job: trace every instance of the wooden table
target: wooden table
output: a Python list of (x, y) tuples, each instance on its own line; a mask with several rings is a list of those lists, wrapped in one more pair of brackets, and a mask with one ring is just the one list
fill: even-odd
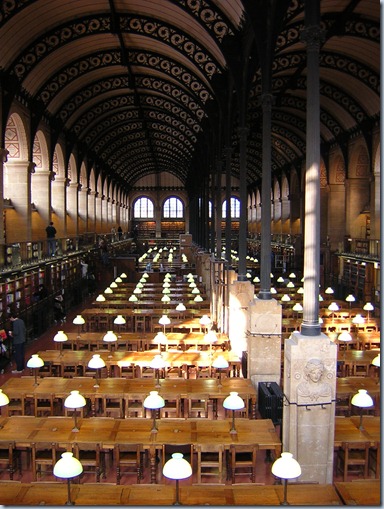
[(370, 395), (375, 397), (380, 396), (380, 383), (378, 383), (378, 380), (370, 377), (353, 376), (349, 377), (338, 377), (336, 380), (336, 392), (337, 396), (341, 396), (350, 395), (351, 397), (358, 392), (359, 389), (366, 389)]
[(366, 479), (349, 482), (335, 482), (334, 485), (337, 492), (345, 505), (362, 506), (381, 506), (381, 482), (379, 479), (375, 480), (364, 480)]
[[(108, 374), (111, 375), (111, 367), (116, 366), (121, 367), (135, 365), (140, 367), (149, 366), (156, 352), (155, 351), (132, 352), (116, 351), (112, 352), (100, 351), (100, 355), (106, 363)], [(213, 351), (211, 357), (208, 351), (184, 351), (170, 352), (162, 352), (163, 359), (169, 367), (195, 366), (200, 367), (208, 367), (219, 354)], [(64, 363), (83, 367), (87, 366), (89, 361), (92, 357), (93, 353), (86, 350), (64, 350), (61, 352), (57, 350), (38, 351), (38, 354), (44, 361), (53, 365), (61, 367)], [(235, 376), (239, 376), (241, 364), (240, 358), (232, 351), (219, 352), (228, 362)]]
[[(130, 505), (134, 506), (165, 505), (171, 506), (175, 500), (175, 488), (174, 484), (128, 485), (113, 485), (102, 483), (94, 483), (78, 484), (72, 483), (71, 488), (71, 500), (78, 506), (95, 505), (99, 506), (110, 505)], [(215, 485), (213, 490), (210, 485), (189, 485), (188, 481), (180, 481), (180, 500), (183, 505), (206, 506), (232, 506), (236, 505), (265, 506), (279, 506), (283, 498), (283, 487), (279, 485), (256, 486), (252, 485)], [(65, 505), (67, 498), (67, 486), (65, 482), (42, 483), (30, 483), (6, 482), (0, 481), (0, 504), (5, 505), (33, 506), (44, 505)], [(325, 506), (334, 505), (343, 505), (333, 485), (305, 485), (290, 483), (288, 489), (288, 501), (293, 505), (321, 505)], [(336, 483), (340, 485), (358, 483)]]
[(30, 447), (31, 443), (52, 442), (69, 449), (75, 442), (99, 442), (103, 449), (112, 449), (118, 443), (136, 444), (140, 443), (150, 452), (151, 482), (156, 482), (156, 460), (155, 453), (156, 449), (162, 449), (163, 444), (177, 445), (190, 444), (197, 446), (201, 444), (222, 444), (228, 450), (231, 444), (258, 445), (260, 449), (273, 451), (277, 458), (281, 452), (281, 442), (270, 419), (236, 419), (236, 434), (230, 433), (232, 424), (231, 419), (218, 420), (198, 419), (163, 419), (157, 421), (158, 432), (152, 433), (152, 419), (139, 418), (121, 419), (92, 417), (78, 419), (79, 432), (73, 432), (73, 419), (69, 417), (44, 417), (40, 418), (29, 416), (13, 416), (0, 419), (2, 440), (14, 442), (17, 447)]
[(360, 430), (359, 427), (360, 417), (342, 417), (336, 416), (335, 421), (335, 432), (334, 443), (335, 447), (341, 447), (343, 442), (369, 442), (370, 446), (375, 446), (376, 442), (380, 442), (380, 417), (370, 416), (364, 416), (363, 423), (364, 430)]
[(379, 352), (378, 350), (348, 350), (346, 351), (338, 351), (338, 361), (344, 362), (346, 371), (350, 376), (354, 376), (356, 373), (356, 366), (364, 366), (368, 369), (371, 364), (373, 359)]
[(214, 406), (228, 396), (229, 392), (234, 391), (238, 392), (240, 396), (249, 403), (251, 417), (256, 419), (256, 404), (257, 394), (251, 380), (238, 377), (222, 379), (222, 387), (216, 379), (160, 379), (160, 387), (156, 387), (156, 379), (100, 378), (98, 388), (94, 388), (94, 379), (89, 377), (64, 378), (60, 377), (46, 377), (38, 380), (39, 385), (34, 387), (34, 377), (23, 377), (21, 378), (9, 378), (1, 387), (4, 393), (10, 398), (16, 398), (23, 394), (28, 398), (50, 394), (54, 394), (56, 398), (63, 399), (67, 397), (72, 390), (79, 390), (84, 397), (90, 399), (91, 403), (92, 415), (96, 416), (98, 404), (103, 397), (125, 398), (130, 394), (136, 394), (144, 399), (152, 390), (157, 390), (161, 394), (179, 395), (185, 403), (192, 393), (195, 397), (199, 393), (214, 401)]

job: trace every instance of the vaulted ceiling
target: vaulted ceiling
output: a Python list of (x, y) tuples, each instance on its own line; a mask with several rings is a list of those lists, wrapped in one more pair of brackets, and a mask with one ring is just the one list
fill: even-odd
[[(32, 133), (43, 119), (50, 124), (54, 143), (63, 133), (67, 140), (67, 150), (75, 148), (87, 161), (91, 161), (108, 179), (128, 192), (143, 176), (168, 172), (178, 177), (191, 194), (218, 159), (224, 160), (224, 147), (232, 147), (231, 169), (233, 177), (239, 176), (238, 124), (241, 105), (246, 103), (245, 114), (248, 129), (247, 186), (260, 185), (262, 161), (262, 138), (260, 97), (262, 92), (262, 68), (271, 45), (271, 73), (270, 90), (274, 97), (272, 113), (272, 170), (277, 176), (305, 158), (306, 132), (306, 47), (301, 38), (304, 22), (304, 0), (3, 0), (0, 12), (0, 82), (4, 103), (10, 107), (14, 98), (22, 98), (33, 114)], [(344, 148), (346, 136), (362, 130), (369, 143), (370, 132), (378, 120), (380, 109), (379, 88), (380, 66), (380, 3), (376, 0), (321, 0), (321, 29), (324, 35), (320, 52), (321, 138), (323, 154), (335, 143)], [(10, 109), (3, 111), (3, 124)]]

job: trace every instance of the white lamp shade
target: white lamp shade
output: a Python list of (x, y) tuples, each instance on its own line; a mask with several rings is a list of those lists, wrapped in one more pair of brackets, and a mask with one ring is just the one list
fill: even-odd
[(113, 290), (109, 287), (105, 289), (104, 292), (104, 293), (108, 294), (112, 294), (113, 292)]
[(166, 315), (162, 315), (161, 318), (160, 318), (158, 323), (161, 325), (169, 325), (171, 322), (170, 318)]
[(30, 368), (39, 368), (45, 365), (43, 359), (40, 358), (38, 354), (32, 354), (31, 358), (27, 361), (27, 367)]
[(282, 452), (280, 457), (273, 463), (271, 471), (272, 471), (272, 474), (279, 478), (286, 479), (293, 479), (299, 477), (301, 474), (301, 469), (300, 465), (293, 457), (292, 453), (288, 452)]
[(346, 299), (346, 302), (355, 302), (356, 299), (355, 298), (352, 294), (350, 294), (346, 297), (345, 301)]
[(363, 310), (368, 311), (372, 311), (374, 310), (374, 306), (369, 302), (368, 302), (363, 306)]
[(103, 302), (107, 299), (103, 296), (105, 295), (99, 294), (96, 299), (97, 302)]
[(365, 320), (361, 315), (362, 314), (358, 314), (352, 319), (352, 323), (359, 325), (357, 324), (363, 324)]
[(282, 283), (284, 282), (284, 279), (281, 275), (277, 280), (277, 282)]
[(164, 281), (162, 286), (164, 287), (162, 288), (170, 288), (171, 285), (170, 284), (168, 281)]
[(216, 358), (215, 358), (212, 364), (212, 367), (219, 369), (225, 369), (229, 367), (229, 363), (228, 362), (223, 356), (224, 355), (220, 355)]
[(88, 363), (88, 367), (94, 369), (100, 369), (106, 366), (105, 362), (100, 356), (100, 354), (94, 354)]
[(194, 301), (197, 302), (202, 302), (203, 300), (203, 299), (200, 294), (199, 294), (195, 296)]
[(171, 292), (169, 288), (163, 288), (162, 293), (165, 295), (172, 293)]
[(138, 295), (140, 295), (142, 292), (141, 288), (137, 287), (133, 290), (133, 294)]
[(257, 276), (255, 276), (253, 280), (254, 283), (259, 283), (260, 282), (260, 278)]
[(297, 312), (301, 312), (303, 311), (303, 307), (300, 303), (296, 303), (292, 308), (293, 311)]
[(75, 477), (79, 475), (83, 472), (83, 467), (79, 460), (73, 456), (73, 452), (65, 452), (61, 454), (61, 459), (57, 461), (55, 465), (53, 471), (54, 476), (61, 478), (66, 478), (66, 479)]
[(173, 453), (171, 458), (164, 464), (163, 471), (163, 475), (170, 479), (177, 480), (186, 479), (192, 475), (192, 468), (189, 462), (184, 459), (182, 453)]
[(159, 331), (154, 338), (154, 342), (157, 344), (163, 344), (163, 345), (168, 343), (167, 336), (161, 331)]
[(161, 299), (162, 302), (170, 302), (170, 297), (168, 295), (164, 295)]
[(119, 276), (123, 279), (127, 278), (127, 276), (125, 272), (124, 272)]
[(110, 288), (117, 288), (118, 286), (116, 282), (114, 281), (110, 284)]
[(176, 310), (179, 311), (181, 311), (182, 312), (186, 310), (186, 306), (182, 303), (180, 303), (176, 306)]
[(372, 361), (372, 365), (377, 366), (375, 367), (380, 367), (380, 354), (376, 355)]
[(285, 294), (281, 297), (281, 301), (284, 302), (289, 302), (291, 300), (289, 296), (290, 295)]
[(270, 293), (273, 294), (277, 294), (277, 290), (273, 287), (270, 288)]
[(359, 389), (357, 394), (354, 395), (351, 400), (351, 404), (358, 407), (363, 408), (372, 407), (373, 405), (373, 401), (371, 397), (367, 392), (367, 390), (363, 389)]
[(126, 319), (121, 315), (117, 315), (117, 316), (114, 320), (114, 324), (121, 325), (125, 324), (126, 323)]
[(166, 367), (167, 364), (166, 363), (162, 357), (161, 355), (155, 355), (155, 357), (151, 360), (150, 365), (151, 368), (156, 369), (161, 369), (165, 367)]
[(338, 337), (338, 340), (343, 342), (347, 342), (352, 341), (352, 337), (351, 334), (345, 331), (341, 333), (340, 333)]
[(296, 274), (292, 272), (291, 272), (288, 277), (291, 278), (296, 278)]
[(86, 405), (86, 401), (84, 397), (80, 394), (78, 390), (73, 390), (67, 398), (65, 399), (64, 403), (64, 407), (74, 409), (83, 407)]
[(293, 282), (291, 281), (290, 280), (287, 284), (287, 288), (294, 288), (295, 286)]
[(9, 404), (9, 400), (8, 396), (4, 393), (3, 392), (1, 388), (0, 391), (0, 406), (4, 406)]
[(136, 288), (138, 288), (142, 289), (144, 286), (143, 282), (139, 281), (136, 286)]
[(196, 287), (194, 288), (193, 288), (191, 293), (195, 295), (196, 295), (200, 294), (200, 290)]
[(137, 296), (134, 294), (132, 294), (129, 298), (129, 300), (128, 298), (129, 302), (137, 302), (138, 300)]
[(56, 342), (64, 342), (68, 340), (68, 338), (64, 331), (58, 331), (54, 337), (53, 340)]
[(211, 324), (211, 320), (209, 316), (208, 318), (208, 315), (204, 314), (200, 319), (199, 321), (200, 325), (207, 326)]
[(325, 291), (326, 294), (333, 294), (334, 292), (334, 291), (331, 287), (327, 287)]
[(214, 330), (210, 330), (207, 334), (204, 335), (204, 341), (210, 344), (213, 343), (217, 342), (218, 338), (217, 339), (217, 335)]
[(330, 302), (332, 303), (328, 306), (328, 310), (333, 311), (338, 311), (339, 309), (339, 307), (336, 302)]
[(142, 278), (143, 276), (146, 280), (149, 276), (149, 274), (147, 272), (144, 272)]
[(117, 340), (117, 338), (116, 333), (115, 335), (113, 331), (107, 331), (107, 332), (103, 337), (103, 341), (108, 342), (116, 342)]
[(120, 276), (118, 276), (115, 280), (116, 283), (122, 283), (122, 280)]
[(80, 315), (77, 315), (73, 320), (73, 324), (78, 325), (83, 325), (85, 323), (85, 319)]
[(143, 403), (143, 406), (148, 409), (158, 409), (164, 407), (165, 403), (164, 399), (158, 394), (158, 391), (150, 391), (150, 393), (145, 399)]
[(296, 293), (301, 294), (305, 293), (304, 292), (304, 291), (303, 287), (300, 287), (298, 288)]
[(230, 410), (239, 410), (244, 408), (245, 404), (242, 398), (240, 396), (239, 397), (237, 392), (230, 392), (230, 395), (226, 398), (224, 399), (223, 403), (223, 407)]

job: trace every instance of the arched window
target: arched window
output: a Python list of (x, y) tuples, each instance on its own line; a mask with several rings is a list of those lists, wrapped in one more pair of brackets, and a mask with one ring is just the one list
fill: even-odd
[(167, 199), (164, 203), (163, 208), (163, 217), (168, 219), (168, 218), (172, 219), (177, 218), (183, 218), (184, 214), (184, 208), (183, 204), (181, 200), (175, 197), (172, 197)]
[[(236, 219), (240, 218), (240, 201), (239, 199), (235, 197), (231, 197), (230, 202), (230, 211), (231, 219)], [(222, 206), (222, 219), (226, 218), (226, 200), (224, 200)]]
[(149, 198), (145, 197), (139, 197), (134, 204), (134, 212), (133, 214), (135, 219), (141, 218), (143, 219), (147, 219), (154, 218), (154, 207), (153, 203)]

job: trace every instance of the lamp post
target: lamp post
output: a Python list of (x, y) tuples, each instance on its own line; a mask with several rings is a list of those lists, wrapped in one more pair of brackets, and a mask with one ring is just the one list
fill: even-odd
[[(0, 407), (5, 406), (9, 404), (9, 400), (8, 396), (4, 393), (3, 392), (1, 388), (0, 391)], [(2, 425), (0, 425), (0, 430), (2, 427)]]
[(81, 327), (85, 322), (85, 319), (80, 315), (77, 315), (73, 320), (73, 324), (77, 325), (78, 327), (78, 333), (77, 337), (78, 339), (82, 336), (80, 335)]
[(362, 430), (364, 429), (362, 422), (363, 418), (363, 410), (364, 408), (368, 408), (373, 406), (373, 401), (371, 397), (365, 389), (359, 389), (357, 393), (353, 396), (351, 400), (351, 404), (360, 408), (360, 418), (359, 429)]
[(68, 497), (66, 505), (75, 505), (75, 503), (71, 501), (70, 484), (70, 479), (75, 477), (79, 475), (83, 472), (83, 468), (79, 460), (73, 456), (73, 452), (64, 452), (54, 466), (53, 472), (54, 476), (61, 478), (67, 479), (67, 483)]
[(299, 477), (301, 474), (301, 468), (299, 464), (293, 457), (292, 453), (288, 452), (282, 452), (280, 457), (273, 463), (271, 471), (273, 475), (284, 480), (284, 496), (283, 500), (280, 505), (289, 505), (289, 502), (287, 500), (287, 489), (288, 479), (293, 479)]
[(63, 354), (62, 351), (62, 343), (67, 341), (68, 339), (67, 335), (63, 332), (65, 331), (58, 331), (54, 337), (53, 338), (54, 342), (59, 343), (60, 355), (61, 358)]
[(222, 369), (226, 369), (230, 366), (229, 365), (228, 361), (225, 359), (223, 355), (219, 355), (219, 356), (215, 358), (211, 366), (218, 370), (219, 373), (218, 386), (220, 388), (222, 387), (221, 380), (221, 371)]
[(96, 370), (94, 387), (97, 388), (99, 387), (99, 380), (101, 377), (101, 369), (106, 366), (105, 362), (100, 356), (100, 354), (93, 354), (92, 358), (90, 359), (88, 363), (88, 367)]
[(166, 363), (163, 359), (161, 355), (162, 354), (159, 354), (154, 356), (154, 357), (150, 363), (150, 367), (155, 370), (155, 376), (156, 380), (155, 387), (159, 388), (160, 386), (161, 388), (160, 381), (160, 370), (165, 368), (166, 367)]
[(163, 475), (168, 478), (176, 481), (176, 494), (175, 501), (172, 505), (182, 505), (180, 501), (179, 494), (179, 480), (189, 478), (192, 474), (192, 468), (189, 462), (184, 459), (182, 453), (173, 453), (171, 458), (164, 464), (163, 471)]
[(40, 367), (44, 366), (44, 360), (40, 358), (38, 354), (32, 354), (31, 358), (27, 361), (27, 367), (33, 369), (34, 373), (34, 386), (38, 386), (37, 377), (37, 373), (40, 368)]
[(367, 311), (367, 324), (369, 324), (370, 316), (370, 311), (372, 311), (374, 310), (374, 306), (369, 302), (368, 302), (363, 306), (363, 310), (366, 311)]
[(230, 432), (232, 434), (237, 434), (237, 431), (235, 427), (235, 410), (239, 410), (244, 408), (245, 404), (243, 400), (239, 395), (238, 397), (238, 392), (230, 392), (229, 396), (226, 397), (223, 402), (223, 406), (224, 408), (232, 411), (232, 426)]
[(156, 418), (156, 410), (157, 410), (165, 406), (165, 402), (163, 398), (158, 394), (158, 391), (150, 391), (150, 395), (146, 397), (143, 403), (143, 406), (148, 409), (150, 409), (152, 413), (153, 425), (151, 432), (153, 433), (157, 433)]
[(70, 394), (65, 400), (64, 403), (64, 407), (66, 408), (73, 409), (74, 411), (73, 416), (74, 414), (74, 427), (71, 432), (78, 432), (79, 430), (77, 423), (77, 409), (80, 408), (84, 407), (86, 405), (86, 401), (84, 397), (80, 394), (78, 390), (73, 390)]

